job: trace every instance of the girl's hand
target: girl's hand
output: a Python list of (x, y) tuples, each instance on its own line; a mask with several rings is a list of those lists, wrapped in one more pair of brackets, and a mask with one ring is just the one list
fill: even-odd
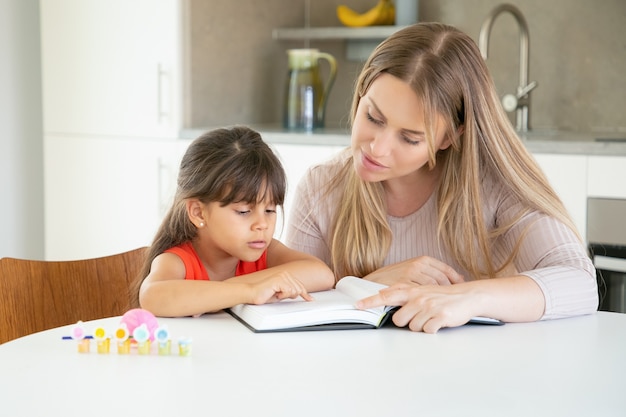
[(381, 268), (374, 272), (364, 277), (364, 279), (391, 286), (397, 283), (410, 283), (422, 285), (445, 285), (456, 284), (464, 282), (464, 277), (457, 272), (451, 267), (443, 262), (434, 258), (427, 256), (421, 256)]
[(262, 304), (275, 302), (289, 298), (293, 299), (299, 296), (308, 302), (313, 299), (308, 293), (303, 284), (286, 272), (280, 272), (278, 274), (251, 285), (252, 291), (251, 304)]
[(472, 296), (460, 286), (421, 286), (405, 283), (400, 283), (382, 290), (376, 295), (361, 300), (356, 303), (357, 308), (364, 309), (380, 306), (402, 306), (393, 315), (393, 323), (400, 327), (408, 326), (412, 331), (422, 331), (428, 333), (436, 333), (440, 328), (461, 326), (469, 321), (475, 314), (471, 309), (476, 304), (472, 300)]

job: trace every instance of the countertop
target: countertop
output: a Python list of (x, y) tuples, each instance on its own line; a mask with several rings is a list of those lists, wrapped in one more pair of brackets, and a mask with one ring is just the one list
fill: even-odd
[[(592, 155), (626, 156), (626, 132), (605, 133), (591, 132), (573, 132), (542, 129), (518, 134), (532, 153), (565, 154)], [(269, 143), (284, 144), (328, 146), (349, 146), (350, 138), (349, 128), (332, 128), (320, 129), (309, 132), (303, 131), (290, 131), (275, 125), (250, 125), (250, 127), (260, 132), (265, 140)], [(212, 128), (194, 128), (190, 129), (183, 129), (180, 134), (180, 140), (190, 140), (194, 139)]]

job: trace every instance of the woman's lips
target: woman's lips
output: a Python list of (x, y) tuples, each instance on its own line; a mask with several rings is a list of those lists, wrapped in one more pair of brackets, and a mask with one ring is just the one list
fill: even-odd
[(370, 170), (381, 170), (387, 168), (385, 165), (381, 164), (368, 156), (367, 154), (363, 152), (361, 160), (364, 167)]

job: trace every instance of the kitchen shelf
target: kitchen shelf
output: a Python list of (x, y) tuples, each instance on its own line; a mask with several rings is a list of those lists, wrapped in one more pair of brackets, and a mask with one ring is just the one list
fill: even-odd
[(319, 27), (297, 28), (275, 28), (272, 33), (273, 40), (312, 40), (331, 41), (342, 40), (346, 41), (346, 56), (348, 60), (357, 61), (365, 61), (374, 48), (385, 38), (406, 26), (387, 25), (387, 26), (353, 27)]
[(354, 27), (320, 27), (298, 28), (278, 28), (274, 29), (272, 35), (274, 40), (304, 40), (308, 39), (325, 40), (348, 40), (352, 39), (365, 40), (381, 40), (406, 26), (398, 26), (388, 25), (386, 26)]

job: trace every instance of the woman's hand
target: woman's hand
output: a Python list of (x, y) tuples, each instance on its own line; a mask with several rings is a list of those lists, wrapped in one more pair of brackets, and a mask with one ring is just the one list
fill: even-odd
[(456, 284), (464, 282), (464, 277), (457, 272), (451, 267), (443, 262), (428, 256), (421, 256), (381, 268), (374, 272), (362, 278), (372, 281), (391, 286), (397, 283), (411, 283), (423, 285), (445, 285)]
[(364, 309), (380, 306), (402, 306), (393, 315), (393, 323), (400, 327), (408, 326), (412, 331), (422, 331), (428, 333), (435, 333), (440, 329), (446, 327), (456, 327), (466, 323), (477, 314), (471, 308), (476, 305), (471, 294), (464, 290), (463, 285), (455, 286), (441, 286), (437, 285), (423, 286), (407, 283), (399, 283), (382, 290), (377, 294), (361, 300), (356, 303), (357, 308)]
[(302, 297), (305, 301), (310, 301), (313, 299), (308, 293), (303, 284), (286, 272), (280, 272), (277, 274), (250, 285), (252, 290), (251, 299), (251, 304), (261, 304), (277, 302), (283, 299)]
[(377, 294), (359, 301), (356, 307), (364, 309), (379, 306), (402, 306), (393, 316), (393, 322), (400, 327), (407, 326), (412, 330), (433, 333), (444, 327), (456, 327), (466, 323), (475, 316), (484, 316), (507, 322), (527, 322), (539, 320), (543, 316), (545, 309), (545, 297), (539, 285), (532, 278), (522, 275), (508, 277), (476, 280), (455, 285), (419, 285), (408, 283), (399, 283), (382, 290)]

